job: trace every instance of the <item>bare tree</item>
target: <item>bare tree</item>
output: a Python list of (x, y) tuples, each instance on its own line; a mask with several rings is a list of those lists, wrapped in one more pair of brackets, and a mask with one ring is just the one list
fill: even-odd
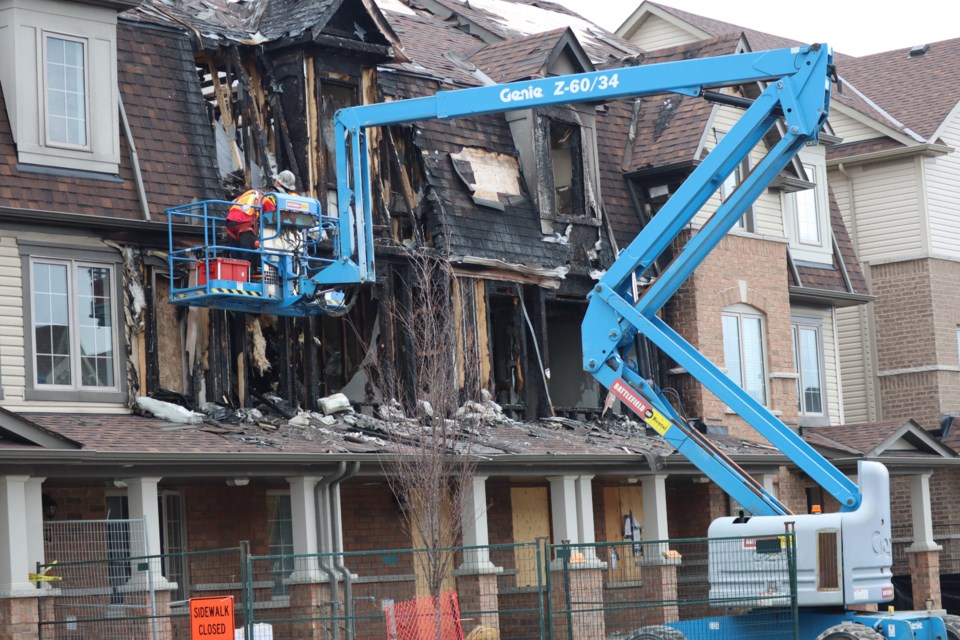
[(380, 411), (394, 435), (393, 455), (387, 475), (391, 488), (403, 507), (406, 529), (421, 540), (425, 550), (417, 555), (418, 573), (424, 576), (431, 596), (438, 596), (444, 587), (444, 582), (452, 573), (455, 547), (461, 538), (461, 510), (475, 467), (471, 454), (471, 434), (475, 432), (477, 414), (461, 410), (461, 404), (469, 395), (462, 382), (477, 379), (470, 368), (477, 366), (470, 347), (472, 332), (462, 327), (463, 317), (457, 306), (461, 297), (460, 284), (449, 263), (430, 251), (410, 251), (407, 271), (397, 284), (398, 293), (388, 305), (388, 312), (396, 334), (395, 358), (387, 358), (380, 373), (386, 398), (394, 398)]

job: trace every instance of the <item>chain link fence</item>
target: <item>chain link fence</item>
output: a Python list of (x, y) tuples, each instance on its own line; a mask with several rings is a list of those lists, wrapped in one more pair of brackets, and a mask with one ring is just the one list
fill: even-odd
[[(213, 595), (235, 595), (236, 628), (242, 628), (245, 622), (243, 597), (247, 566), (241, 548), (149, 556), (137, 556), (118, 550), (109, 557), (96, 560), (57, 560), (38, 567), (38, 574), (45, 578), (40, 584), (52, 589), (45, 597), (39, 598), (38, 635), (39, 640), (128, 640), (134, 638), (157, 640), (190, 639), (189, 598)], [(164, 577), (164, 570), (178, 571), (179, 582), (171, 582)]]
[(550, 637), (554, 640), (575, 640), (583, 638), (605, 638), (612, 640), (696, 640), (723, 637), (777, 639), (797, 638), (796, 564), (792, 535), (765, 538), (743, 538), (601, 543), (589, 545), (553, 545), (554, 558), (549, 564), (548, 586), (550, 591)]
[[(741, 638), (796, 638), (797, 628), (795, 547), (791, 535), (773, 537), (546, 545), (544, 541), (440, 550), (390, 550), (333, 554), (250, 556), (246, 547), (145, 557), (117, 552), (98, 559), (73, 558), (61, 544), (66, 559), (37, 569), (55, 577), (50, 597), (40, 598), (40, 637), (73, 640), (190, 639), (190, 598), (210, 596), (233, 596), (237, 640), (449, 640), (635, 640), (704, 640), (722, 635)], [(177, 583), (164, 578), (171, 569)]]
[(433, 552), (422, 550), (394, 550), (301, 556), (263, 556), (251, 558), (249, 604), (254, 627), (269, 628), (273, 640), (308, 638), (327, 640), (393, 639), (399, 637), (397, 628), (388, 628), (388, 619), (397, 620), (397, 607), (438, 590), (456, 592), (462, 630), (466, 637), (508, 637), (520, 640), (543, 638), (544, 616), (542, 546), (536, 543), (446, 549)]

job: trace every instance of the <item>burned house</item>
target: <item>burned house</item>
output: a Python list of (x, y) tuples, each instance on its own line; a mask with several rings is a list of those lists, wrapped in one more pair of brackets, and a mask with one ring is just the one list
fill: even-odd
[[(463, 521), (463, 540), (476, 545), (529, 542), (539, 537), (577, 542), (622, 541), (624, 514), (637, 518), (649, 540), (702, 535), (711, 517), (737, 510), (688, 463), (611, 406), (602, 420), (606, 395), (582, 368), (579, 344), (585, 294), (731, 124), (734, 108), (675, 95), (384, 127), (370, 136), (377, 282), (356, 291), (345, 313), (294, 318), (170, 304), (170, 292), (192, 276), (165, 259), (174, 247), (197, 242), (197, 227), (167, 223), (166, 209), (183, 203), (230, 198), (247, 187), (265, 187), (279, 170), (293, 171), (300, 191), (336, 210), (333, 115), (338, 108), (435, 94), (450, 89), (747, 50), (751, 44), (741, 33), (648, 53), (547, 2), (330, 0), (326, 2), (181, 0), (157, 1), (43, 0), (44, 12), (24, 0), (0, 2), (0, 30), (9, 54), (0, 65), (0, 181), (10, 204), (0, 210), (1, 313), (0, 416), (0, 502), (10, 516), (0, 533), (0, 588), (10, 601), (37, 599), (28, 576), (36, 562), (67, 559), (61, 528), (73, 521), (142, 521), (144, 542), (109, 537), (106, 554), (171, 553), (232, 547), (245, 539), (254, 555), (291, 555), (263, 580), (271, 608), (290, 608), (294, 554), (408, 548), (422, 541), (396, 525), (404, 510), (388, 484), (385, 460), (400, 454), (389, 401), (423, 392), (418, 356), (428, 335), (448, 336), (441, 348), (456, 377), (445, 401), (480, 408), (461, 437), (480, 458), (467, 500), (488, 507), (487, 517)], [(783, 174), (665, 311), (673, 326), (792, 426), (839, 425), (843, 420), (833, 313), (871, 298), (824, 177), (822, 147)], [(799, 512), (821, 501), (810, 480), (784, 466), (788, 461), (657, 351), (639, 343), (637, 356), (703, 430)], [(443, 264), (441, 333), (417, 332), (395, 310), (416, 308), (424, 289), (421, 266)], [(229, 580), (204, 580), (195, 566), (172, 563), (149, 570), (175, 601)], [(953, 455), (912, 429), (905, 445), (938, 460)], [(320, 400), (341, 392), (348, 410), (324, 416)], [(800, 230), (816, 229), (817, 245), (794, 249)], [(737, 173), (710, 202), (706, 217), (736, 185)], [(523, 569), (507, 566), (513, 589), (522, 589)], [(817, 441), (831, 456), (846, 457), (843, 445)], [(412, 593), (422, 585), (394, 575)], [(880, 457), (892, 444), (866, 450)]]

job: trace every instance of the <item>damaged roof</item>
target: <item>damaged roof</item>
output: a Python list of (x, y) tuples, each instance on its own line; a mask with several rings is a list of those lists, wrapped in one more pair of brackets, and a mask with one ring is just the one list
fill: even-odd
[[(274, 465), (283, 454), (318, 459), (334, 454), (362, 461), (366, 458), (380, 469), (385, 456), (411, 454), (421, 432), (434, 426), (385, 410), (379, 418), (348, 410), (330, 415), (302, 412), (289, 421), (279, 416), (242, 408), (221, 421), (208, 417), (200, 424), (182, 424), (148, 416), (105, 414), (82, 415), (41, 413), (22, 413), (21, 418), (34, 424), (36, 428), (79, 445), (79, 449), (64, 449), (58, 460), (71, 456), (92, 463), (102, 454), (104, 465), (122, 459), (122, 453), (136, 453), (141, 464), (147, 459), (170, 466), (195, 464), (198, 456), (217, 456), (221, 462), (235, 456), (249, 461), (243, 454), (258, 453), (255, 464)], [(488, 465), (515, 465), (518, 459), (537, 459), (541, 465), (566, 465), (565, 459), (597, 458), (588, 464), (601, 466), (613, 457), (636, 471), (659, 470), (667, 459), (686, 468), (691, 464), (660, 437), (626, 416), (614, 416), (600, 421), (586, 422), (563, 418), (547, 418), (532, 422), (519, 422), (505, 416), (497, 404), (488, 400), (478, 403), (470, 402), (458, 411), (458, 421), (448, 423), (456, 453), (473, 456)], [(784, 456), (771, 446), (732, 439), (710, 437), (718, 449), (731, 456), (746, 456), (755, 461), (770, 457), (770, 464), (781, 464)], [(47, 447), (0, 439), (0, 460), (23, 460), (24, 451), (51, 452)]]
[[(119, 21), (117, 30), (118, 85), (137, 150), (151, 215), (160, 216), (166, 208), (198, 199), (222, 197), (216, 170), (216, 153), (195, 70), (191, 43), (181, 31)], [(121, 133), (119, 173), (116, 177), (56, 173), (55, 181), (47, 173), (19, 165), (3, 96), (0, 89), (0, 197), (11, 206), (32, 210), (57, 211), (115, 218), (142, 219), (128, 140)]]
[[(288, 38), (295, 38), (308, 34), (314, 38), (325, 32), (373, 44), (386, 45), (396, 43), (396, 37), (374, 3), (364, 0), (313, 0), (307, 3), (300, 0), (249, 0), (242, 2), (227, 0), (156, 0), (124, 14), (128, 18), (179, 24), (187, 27), (204, 42), (214, 44), (223, 39), (244, 44), (258, 44)], [(338, 12), (345, 4), (364, 18), (364, 25), (350, 20), (336, 25)]]
[[(714, 105), (703, 99), (666, 93), (641, 98), (635, 101), (634, 117), (629, 131), (624, 139), (629, 141), (624, 147), (622, 168), (625, 173), (639, 172), (653, 168), (694, 162), (704, 132)], [(738, 35), (726, 35), (694, 43), (657, 50), (642, 58), (643, 65), (735, 54), (741, 41)]]
[(598, 65), (615, 59), (638, 54), (639, 48), (617, 36), (598, 27), (578, 14), (559, 4), (543, 0), (471, 0), (465, 3), (454, 0), (430, 0), (427, 7), (435, 3), (444, 7), (448, 12), (476, 25), (503, 40), (532, 35), (559, 29), (570, 28), (593, 62)]
[[(414, 122), (415, 144), (420, 151), (430, 191), (427, 195), (436, 218), (433, 233), (438, 247), (454, 258), (469, 256), (522, 265), (551, 268), (567, 265), (573, 255), (573, 248), (567, 244), (544, 242), (540, 216), (523, 185), (519, 164), (510, 129), (503, 114), (452, 119)], [(478, 204), (471, 186), (471, 169), (460, 154), (469, 149), (475, 156), (489, 155), (500, 165), (501, 190), (497, 197), (487, 196), (490, 205)], [(397, 74), (381, 74), (381, 87), (385, 94), (395, 97), (416, 97), (437, 91), (426, 82)]]
[(404, 55), (408, 58), (409, 62), (395, 62), (385, 66), (414, 74), (428, 75), (449, 84), (464, 86), (477, 86), (483, 83), (481, 77), (477, 75), (475, 66), (466, 60), (467, 53), (483, 45), (480, 40), (431, 17), (404, 14), (387, 11), (385, 15), (402, 42)]

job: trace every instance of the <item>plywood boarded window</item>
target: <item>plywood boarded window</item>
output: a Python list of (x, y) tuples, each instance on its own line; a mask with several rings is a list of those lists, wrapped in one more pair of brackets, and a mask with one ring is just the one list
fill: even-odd
[[(531, 542), (543, 538), (549, 541), (550, 533), (549, 495), (547, 487), (517, 487), (511, 489), (512, 527), (514, 543)], [(543, 556), (544, 560), (541, 564), (541, 574), (538, 578), (536, 562), (527, 549), (518, 548), (515, 552), (515, 562), (517, 573), (517, 588), (538, 586), (546, 578), (543, 573), (547, 559)]]
[[(625, 540), (625, 520), (632, 515), (636, 524), (643, 526), (643, 501), (642, 486), (608, 486), (603, 489), (605, 536), (606, 542), (621, 542)], [(621, 582), (639, 579), (639, 569), (636, 562), (640, 555), (634, 545), (615, 545), (604, 547), (608, 556), (604, 559), (608, 562), (610, 582)], [(611, 557), (615, 549), (617, 556), (615, 560)]]

